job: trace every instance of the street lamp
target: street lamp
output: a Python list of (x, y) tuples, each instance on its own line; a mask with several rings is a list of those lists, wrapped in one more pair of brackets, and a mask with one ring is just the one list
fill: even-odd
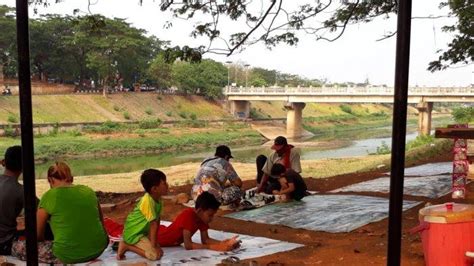
[(232, 61), (226, 61), (226, 63), (228, 67), (228, 82), (227, 86), (229, 89), (230, 85), (230, 67), (232, 63)]
[(246, 71), (245, 72), (245, 85), (247, 89), (248, 87), (248, 66), (249, 68), (250, 64), (245, 64), (244, 66)]

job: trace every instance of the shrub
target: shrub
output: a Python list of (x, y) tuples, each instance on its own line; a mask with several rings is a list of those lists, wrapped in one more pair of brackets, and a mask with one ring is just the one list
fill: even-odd
[(194, 113), (193, 112), (190, 116), (190, 119), (193, 120), (197, 120), (197, 115)]
[(182, 111), (181, 111), (177, 114), (184, 119), (188, 118), (187, 117), (187, 116), (186, 112)]
[(352, 108), (348, 105), (342, 104), (343, 105), (339, 105), (339, 108), (344, 112), (351, 114), (353, 114), (353, 112)]
[(457, 107), (459, 108), (454, 108), (452, 114), (454, 120), (458, 123), (462, 124), (466, 124), (471, 122), (474, 121), (474, 107)]
[(4, 128), (4, 136), (9, 137), (17, 137), (19, 135), (17, 130), (10, 125), (9, 125)]
[(172, 115), (172, 111), (167, 111), (165, 114), (169, 117), (173, 116)]
[(87, 132), (99, 133), (103, 134), (107, 134), (122, 129), (122, 125), (116, 122), (108, 121), (107, 121), (102, 124), (103, 125), (97, 126), (85, 126), (84, 129)]
[(418, 135), (414, 140), (410, 141), (406, 144), (406, 150), (408, 150), (421, 146), (429, 144), (434, 143), (435, 139), (432, 135)]
[(9, 114), (7, 118), (7, 121), (10, 123), (18, 123), (18, 118), (12, 114)]
[(115, 106), (114, 104), (113, 109), (118, 112), (119, 110), (120, 112), (120, 107), (116, 105)]
[(158, 118), (154, 119), (146, 119), (139, 122), (139, 128), (142, 129), (148, 129), (157, 128), (161, 125), (162, 121)]
[(131, 118), (130, 114), (126, 111), (124, 113), (123, 111), (123, 116), (126, 120), (130, 120)]
[(149, 107), (147, 109), (146, 107), (145, 113), (149, 115), (152, 115), (153, 114), (153, 110)]
[(68, 131), (67, 133), (71, 136), (75, 137), (82, 136), (82, 134), (79, 130), (75, 129)]
[(391, 152), (391, 150), (387, 143), (384, 141), (382, 141), (381, 145), (376, 148), (376, 150), (375, 154), (380, 155), (386, 154), (390, 154)]

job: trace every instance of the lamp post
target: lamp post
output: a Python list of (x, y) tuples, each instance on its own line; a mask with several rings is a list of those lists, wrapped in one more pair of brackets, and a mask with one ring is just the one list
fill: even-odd
[(227, 78), (228, 76), (228, 81), (227, 85), (228, 89), (230, 86), (230, 67), (232, 63), (232, 61), (226, 61), (227, 66), (228, 70), (228, 74)]
[(244, 65), (245, 69), (245, 87), (248, 88), (248, 68), (250, 65), (251, 64), (246, 64)]

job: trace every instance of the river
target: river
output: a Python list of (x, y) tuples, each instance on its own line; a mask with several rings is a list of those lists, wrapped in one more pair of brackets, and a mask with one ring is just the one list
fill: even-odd
[[(157, 168), (182, 164), (188, 162), (197, 162), (202, 161), (205, 157), (213, 155), (214, 149), (209, 148), (192, 151), (183, 151), (169, 152), (151, 155), (150, 154), (133, 156), (81, 159), (68, 159), (67, 163), (72, 167), (74, 176), (117, 173), (137, 171), (148, 168)], [(338, 158), (359, 156), (363, 156), (376, 152), (377, 148), (385, 144), (391, 146), (391, 127), (381, 127), (375, 128), (339, 131), (335, 132), (325, 132), (324, 134), (318, 135), (306, 141), (330, 142), (334, 142), (335, 140), (342, 141), (339, 147), (325, 150), (317, 147), (305, 147), (300, 144), (302, 160), (307, 160), (327, 158)], [(234, 158), (233, 160), (244, 162), (254, 162), (257, 155), (262, 154), (268, 155), (271, 151), (268, 146), (255, 145), (244, 147), (231, 147)], [(36, 174), (38, 178), (46, 178), (46, 170), (53, 162), (46, 162), (41, 164), (36, 165)], [(415, 139), (417, 135), (416, 130), (416, 125), (410, 124), (407, 130), (407, 141)]]

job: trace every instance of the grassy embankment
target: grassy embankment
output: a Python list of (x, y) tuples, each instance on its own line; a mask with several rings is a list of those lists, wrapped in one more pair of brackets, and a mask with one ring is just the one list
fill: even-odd
[[(388, 170), (390, 165), (390, 154), (384, 155), (374, 155), (359, 157), (339, 159), (308, 160), (302, 161), (303, 177), (322, 178), (352, 173), (366, 172), (374, 170)], [(82, 176), (75, 179), (75, 183), (87, 185), (98, 191), (124, 193), (142, 191), (142, 187), (138, 181), (140, 174), (140, 170), (135, 172), (101, 175)], [(406, 164), (408, 166), (414, 163), (427, 160), (442, 153), (450, 153), (452, 146), (452, 142), (448, 140), (436, 140), (434, 145), (424, 145), (407, 151)], [(186, 163), (181, 165), (159, 168), (167, 174), (169, 184), (173, 186), (187, 184), (191, 183), (194, 175), (199, 166), (199, 163)], [(255, 177), (255, 165), (251, 163), (232, 163), (235, 169), (244, 180), (253, 180)], [(49, 187), (45, 179), (37, 180), (37, 191), (38, 195), (42, 195)], [(383, 164), (382, 168), (378, 167)]]
[[(145, 93), (113, 94), (107, 98), (97, 95), (47, 95), (33, 96), (35, 123), (49, 122), (77, 122), (120, 121), (134, 120), (141, 122), (135, 125), (125, 125), (107, 122), (100, 126), (87, 127), (80, 131), (61, 132), (57, 130), (46, 134), (37, 134), (35, 141), (35, 154), (37, 159), (47, 159), (77, 157), (111, 156), (119, 154), (132, 154), (155, 153), (164, 151), (187, 150), (210, 146), (220, 143), (251, 145), (261, 143), (264, 139), (246, 125), (232, 122), (209, 126), (200, 120), (231, 118), (229, 114), (218, 104), (196, 97), (169, 96)], [(357, 104), (349, 105), (308, 103), (304, 111), (305, 128), (317, 134), (375, 127), (390, 125), (391, 106), (371, 104)], [(263, 117), (285, 117), (286, 112), (281, 102), (252, 102), (252, 114)], [(9, 123), (9, 118), (18, 116), (18, 97), (0, 97), (0, 107), (7, 112), (0, 112), (0, 123)], [(0, 154), (9, 146), (20, 143), (19, 138), (0, 137)], [(170, 129), (159, 126), (161, 120), (177, 120), (182, 121)], [(348, 166), (347, 171), (353, 171), (365, 167), (356, 160), (354, 168)], [(379, 158), (371, 157), (376, 165), (380, 164)], [(347, 166), (351, 165), (352, 159), (344, 159)], [(414, 109), (410, 108), (409, 113), (414, 114)], [(318, 169), (318, 173), (325, 169)], [(310, 167), (308, 173), (312, 173)]]

